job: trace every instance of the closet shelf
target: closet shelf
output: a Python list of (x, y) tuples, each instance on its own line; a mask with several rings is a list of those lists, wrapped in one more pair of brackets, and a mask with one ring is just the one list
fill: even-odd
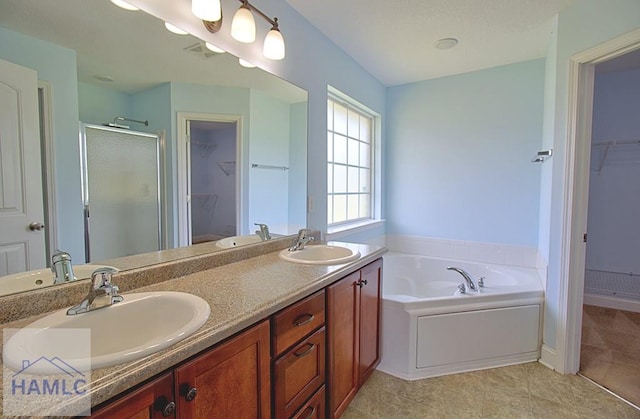
[(601, 156), (598, 169), (597, 170), (598, 174), (600, 174), (606, 160), (609, 150), (613, 147), (624, 145), (640, 145), (640, 140), (610, 140), (610, 141), (594, 143), (592, 144), (592, 148), (603, 147), (604, 149)]

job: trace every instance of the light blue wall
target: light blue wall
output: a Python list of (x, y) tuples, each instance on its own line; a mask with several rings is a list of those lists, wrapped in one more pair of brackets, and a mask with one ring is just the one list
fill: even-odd
[(526, 62), (390, 88), (388, 94), (388, 113), (386, 159), (387, 169), (386, 185), (387, 233), (537, 247), (540, 168), (529, 161), (541, 145), (544, 77), (544, 59)]
[(306, 188), (307, 184), (307, 115), (307, 102), (290, 105), (290, 119), (291, 123), (290, 132), (289, 157), (289, 228), (292, 233), (301, 228), (306, 227), (307, 218), (306, 214), (307, 206)]
[[(249, 162), (261, 165), (284, 166), (289, 166), (289, 152), (290, 106), (272, 97), (257, 91), (251, 91), (250, 127)], [(288, 216), (283, 218), (283, 215), (288, 214), (289, 172), (285, 170), (258, 168), (251, 168), (249, 174), (249, 225), (240, 227), (248, 227), (253, 232), (255, 223), (263, 223), (268, 224), (272, 232), (288, 232)]]
[(554, 129), (553, 138), (554, 156), (551, 161), (553, 168), (550, 201), (548, 211), (550, 222), (549, 244), (540, 244), (541, 249), (548, 248), (548, 254), (543, 256), (549, 261), (545, 305), (544, 344), (552, 350), (556, 348), (556, 340), (562, 255), (561, 243), (565, 226), (563, 220), (565, 196), (570, 193), (565, 187), (565, 168), (567, 140), (568, 70), (569, 58), (575, 54), (640, 27), (640, 3), (636, 0), (612, 0), (605, 2), (598, 0), (577, 0), (573, 5), (560, 13), (558, 20), (558, 33), (556, 46), (550, 49), (551, 54), (555, 50), (555, 75), (555, 91), (555, 106), (552, 125)]
[(84, 262), (83, 227), (83, 215), (80, 179), (78, 175), (80, 168), (78, 132), (78, 95), (76, 57), (75, 51), (17, 33), (0, 27), (0, 58), (37, 71), (39, 79), (51, 83), (53, 116), (53, 139), (55, 151), (55, 181), (57, 196), (57, 218), (58, 240), (57, 247), (71, 253), (74, 263)]
[[(112, 122), (116, 116), (122, 116), (135, 119), (132, 115), (132, 99), (131, 95), (88, 83), (78, 83), (79, 113), (80, 121), (87, 124), (93, 124), (100, 125)], [(119, 122), (120, 124), (131, 125), (130, 123), (124, 122)], [(137, 129), (138, 127), (134, 125), (131, 129)]]

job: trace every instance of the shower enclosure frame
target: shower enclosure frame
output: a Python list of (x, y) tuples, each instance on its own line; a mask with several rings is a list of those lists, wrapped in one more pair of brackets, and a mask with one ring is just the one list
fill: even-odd
[(91, 262), (89, 219), (90, 198), (89, 191), (86, 133), (87, 128), (111, 132), (155, 139), (155, 153), (157, 188), (157, 202), (156, 202), (158, 221), (157, 241), (159, 250), (163, 249), (163, 244), (162, 229), (163, 223), (162, 196), (161, 149), (161, 136), (156, 134), (106, 126), (85, 123), (81, 123), (79, 139), (80, 147), (80, 158), (81, 170), (80, 170), (82, 190), (83, 215), (84, 231), (85, 255), (85, 263)]

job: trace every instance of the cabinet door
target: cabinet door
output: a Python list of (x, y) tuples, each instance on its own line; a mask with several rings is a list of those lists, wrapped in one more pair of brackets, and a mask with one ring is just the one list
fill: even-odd
[(356, 394), (358, 387), (358, 362), (359, 298), (360, 290), (359, 286), (360, 272), (358, 271), (327, 287), (327, 320), (328, 342), (327, 348), (328, 356), (328, 383), (330, 417), (339, 417)]
[(362, 268), (361, 273), (360, 306), (359, 364), (359, 388), (363, 384), (378, 364), (380, 360), (379, 339), (380, 326), (381, 300), (382, 259), (380, 259)]
[(219, 345), (175, 370), (175, 389), (178, 400), (177, 417), (187, 419), (212, 419), (216, 418), (231, 419), (270, 418), (270, 386), (269, 321), (263, 322)]
[(173, 377), (171, 373), (168, 373), (149, 383), (121, 398), (101, 408), (91, 415), (92, 418), (101, 419), (150, 419), (175, 418), (175, 404), (173, 396)]

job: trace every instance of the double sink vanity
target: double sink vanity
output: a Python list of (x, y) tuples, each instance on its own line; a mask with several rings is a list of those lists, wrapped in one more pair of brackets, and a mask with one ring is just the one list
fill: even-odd
[(379, 361), (380, 297), (384, 248), (344, 243), (309, 245), (300, 250), (288, 251), (292, 238), (286, 237), (112, 274), (112, 281), (119, 286), (123, 300), (107, 307), (73, 315), (66, 311), (85, 297), (89, 284), (84, 281), (53, 287), (45, 299), (43, 290), (3, 297), (0, 313), (5, 331), (4, 365), (5, 387), (7, 374), (21, 367), (23, 359), (32, 359), (46, 346), (52, 348), (50, 355), (68, 359), (76, 358), (73, 345), (47, 340), (29, 331), (30, 327), (91, 328), (91, 357), (78, 363), (91, 363), (90, 388), (82, 396), (68, 402), (69, 406), (90, 398), (92, 417), (103, 418), (241, 418), (310, 418), (339, 417)]

